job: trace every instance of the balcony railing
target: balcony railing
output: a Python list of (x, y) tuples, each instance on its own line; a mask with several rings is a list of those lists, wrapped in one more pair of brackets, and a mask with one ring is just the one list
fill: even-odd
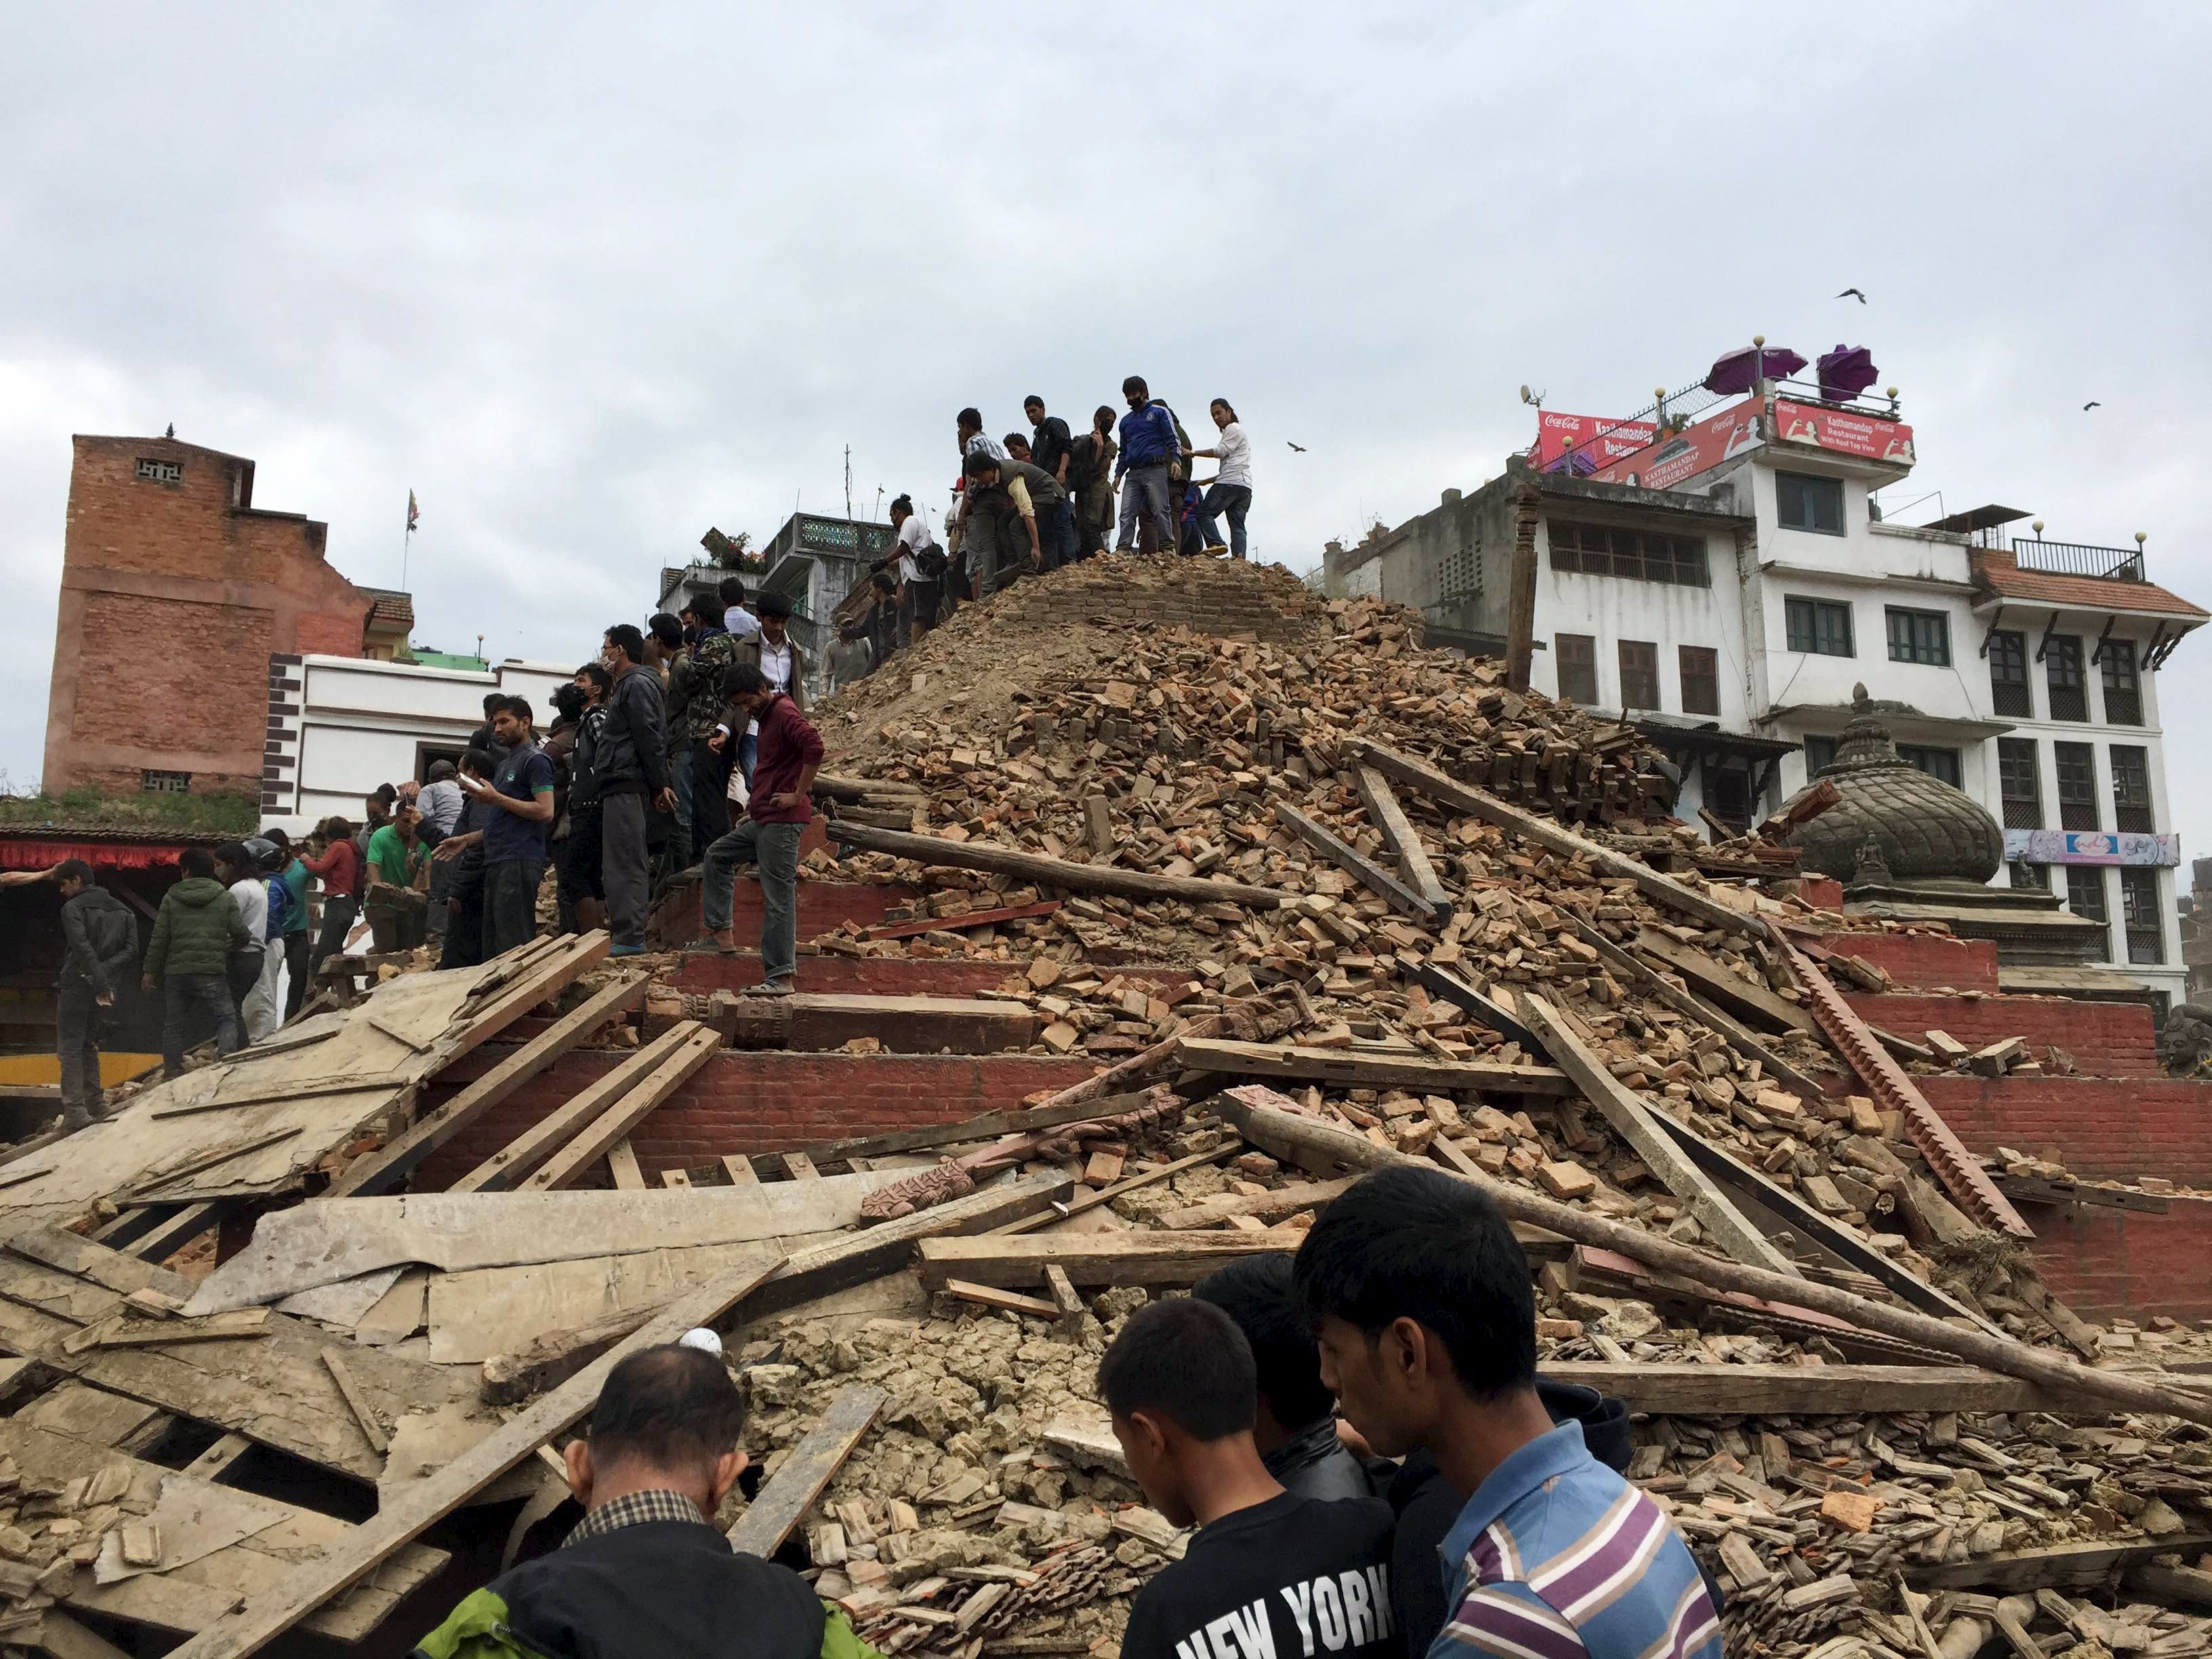
[(2140, 582), (2148, 580), (2142, 550), (2063, 543), (2030, 538), (2014, 538), (2010, 544), (2019, 568), (2109, 580)]
[(2161, 965), (2164, 960), (2162, 929), (2155, 926), (2142, 927), (2130, 923), (2126, 929), (2128, 959), (2130, 965)]

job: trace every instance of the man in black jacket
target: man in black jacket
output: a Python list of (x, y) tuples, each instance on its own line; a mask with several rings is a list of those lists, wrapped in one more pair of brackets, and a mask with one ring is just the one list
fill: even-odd
[(601, 663), (615, 678), (595, 755), (601, 805), (603, 875), (612, 937), (611, 956), (635, 955), (643, 951), (649, 878), (646, 816), (648, 806), (665, 814), (676, 811), (676, 798), (668, 769), (663, 689), (659, 677), (647, 663), (642, 630), (625, 623), (606, 629)]
[(55, 874), (64, 902), (61, 916), (65, 950), (58, 981), (58, 1042), (65, 1129), (75, 1131), (105, 1115), (99, 1046), (102, 1028), (112, 1016), (118, 987), (127, 982), (138, 954), (139, 936), (136, 916), (111, 893), (95, 885), (90, 864), (71, 858), (58, 866)]

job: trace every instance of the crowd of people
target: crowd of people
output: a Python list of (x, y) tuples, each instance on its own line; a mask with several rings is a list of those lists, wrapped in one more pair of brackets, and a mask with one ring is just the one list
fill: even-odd
[[(1123, 1659), (1721, 1659), (1720, 1595), (1658, 1504), (1623, 1476), (1631, 1453), (1624, 1402), (1539, 1376), (1530, 1268), (1507, 1220), (1486, 1194), (1439, 1170), (1407, 1165), (1369, 1175), (1328, 1206), (1294, 1255), (1255, 1255), (1132, 1314), (1103, 1353), (1096, 1383), (1129, 1471), (1163, 1516), (1196, 1532), (1136, 1595), (1120, 1649)], [(571, 1493), (585, 1512), (559, 1551), (512, 1569), (467, 1598), (416, 1650), (434, 1659), (625, 1652), (710, 1654), (737, 1645), (765, 1659), (866, 1659), (846, 1613), (787, 1567), (733, 1551), (714, 1523), (723, 1502), (744, 1475), (744, 1402), (710, 1331), (629, 1355), (610, 1371), (586, 1433), (564, 1455)]]

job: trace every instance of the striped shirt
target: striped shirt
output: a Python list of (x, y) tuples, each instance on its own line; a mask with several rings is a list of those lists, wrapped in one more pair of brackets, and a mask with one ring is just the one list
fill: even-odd
[(1568, 1422), (1522, 1447), (1497, 1468), (1469, 1500), (1440, 1550), (1452, 1614), (1430, 1650), (1430, 1659), (1456, 1659), (1469, 1653), (1515, 1659), (1723, 1659), (1720, 1622), (1694, 1559), (1656, 1502), (1589, 1455), (1578, 1423)]

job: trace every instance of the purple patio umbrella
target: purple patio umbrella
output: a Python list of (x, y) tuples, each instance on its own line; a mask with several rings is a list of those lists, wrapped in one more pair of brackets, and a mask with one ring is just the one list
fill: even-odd
[(1709, 391), (1723, 395), (1752, 392), (1759, 378), (1779, 379), (1792, 375), (1805, 367), (1807, 359), (1786, 348), (1752, 347), (1724, 356), (1717, 361), (1702, 385)]
[(1821, 399), (1830, 402), (1848, 402), (1876, 381), (1879, 374), (1866, 347), (1846, 347), (1839, 343), (1832, 350), (1818, 358), (1816, 368)]

